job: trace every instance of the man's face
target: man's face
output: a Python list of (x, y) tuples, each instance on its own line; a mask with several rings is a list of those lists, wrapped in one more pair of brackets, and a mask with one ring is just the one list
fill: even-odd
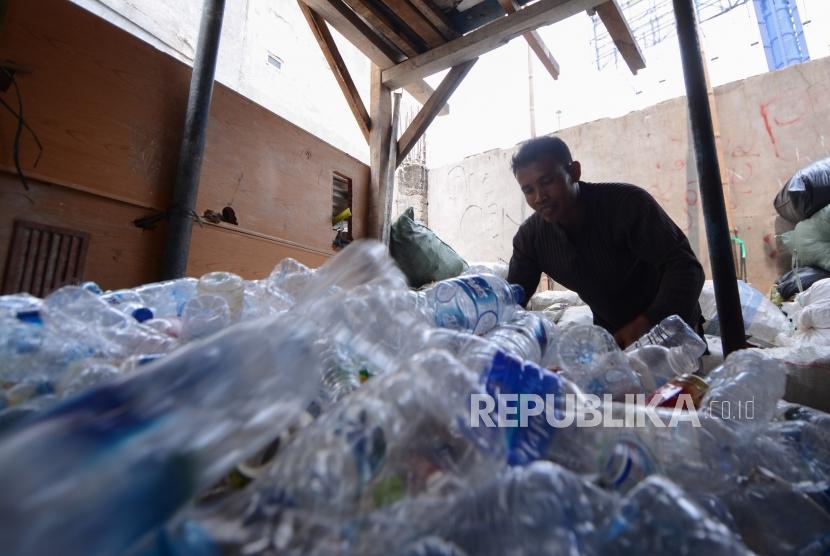
[(554, 223), (563, 221), (574, 207), (576, 200), (576, 189), (574, 185), (574, 179), (578, 180), (579, 176), (573, 177), (574, 170), (578, 170), (578, 163), (573, 163), (566, 168), (560, 163), (550, 158), (533, 161), (516, 169), (516, 178), (528, 204), (547, 222)]

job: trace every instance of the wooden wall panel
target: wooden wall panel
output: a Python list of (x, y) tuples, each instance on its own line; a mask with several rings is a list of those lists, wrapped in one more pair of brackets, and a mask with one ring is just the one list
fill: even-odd
[(90, 237), (86, 260), (85, 280), (93, 280), (106, 289), (130, 287), (157, 279), (163, 238), (163, 225), (155, 230), (144, 231), (132, 225), (132, 220), (145, 214), (146, 210), (139, 207), (62, 187), (30, 180), (31, 191), (25, 192), (15, 176), (0, 172), (0, 243), (0, 265), (5, 266), (14, 220), (18, 218), (36, 222), (46, 225), (63, 227), (88, 233)]
[[(11, 0), (0, 32), (0, 57), (33, 68), (31, 73), (18, 75), (27, 123), (37, 132), (45, 149), (38, 166), (34, 169), (35, 143), (24, 132), (20, 160), (28, 176), (42, 182), (27, 196), (37, 202), (36, 209), (21, 195), (25, 193), (13, 174), (12, 147), (16, 121), (7, 111), (0, 111), (0, 191), (5, 201), (0, 208), (0, 226), (6, 231), (18, 215), (37, 213), (42, 223), (70, 227), (77, 221), (93, 229), (89, 264), (106, 288), (155, 279), (163, 235), (158, 231), (143, 233), (128, 223), (133, 219), (166, 208), (174, 177), (191, 68), (65, 0)], [(209, 243), (252, 245), (252, 241), (279, 244), (256, 235), (270, 236), (307, 247), (308, 261), (322, 261), (336, 233), (331, 230), (332, 172), (338, 172), (353, 179), (354, 237), (365, 237), (369, 170), (366, 165), (218, 83), (214, 92), (197, 212), (233, 204), (241, 227), (255, 232), (248, 236), (229, 231), (193, 234), (193, 269), (212, 263)], [(249, 263), (239, 258), (241, 252), (259, 256), (271, 247), (243, 247), (230, 258), (242, 269), (259, 269), (260, 260)], [(0, 253), (3, 265), (9, 237), (0, 235)], [(100, 233), (111, 237), (109, 247), (100, 247)], [(12, 91), (0, 94), (14, 104)], [(94, 222), (95, 211), (104, 222)], [(65, 185), (48, 188), (44, 183)]]
[(190, 255), (187, 274), (197, 277), (208, 272), (222, 270), (236, 273), (246, 279), (259, 279), (267, 277), (276, 265), (284, 258), (291, 257), (310, 267), (318, 267), (329, 258), (328, 254), (279, 241), (258, 237), (220, 225), (206, 224), (201, 226), (194, 226), (193, 235), (194, 240)]

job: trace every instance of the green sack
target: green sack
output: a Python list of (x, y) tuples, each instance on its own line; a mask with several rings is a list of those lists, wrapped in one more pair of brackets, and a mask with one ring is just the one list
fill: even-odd
[(793, 231), (782, 233), (782, 240), (784, 244), (797, 258), (798, 266), (815, 266), (830, 272), (830, 204), (809, 218), (798, 223)]
[(414, 221), (414, 209), (411, 207), (404, 211), (391, 227), (390, 242), (390, 254), (405, 274), (411, 287), (418, 288), (428, 283), (458, 276), (467, 268), (467, 263), (448, 245), (441, 240), (432, 230)]

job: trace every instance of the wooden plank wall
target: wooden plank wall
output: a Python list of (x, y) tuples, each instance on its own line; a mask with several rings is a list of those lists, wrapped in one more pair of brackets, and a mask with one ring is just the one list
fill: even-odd
[[(45, 150), (35, 169), (36, 144), (24, 132), (20, 157), (26, 174), (34, 178), (31, 191), (26, 193), (14, 174), (12, 147), (16, 121), (6, 110), (0, 113), (0, 262), (4, 266), (13, 219), (20, 218), (87, 231), (91, 237), (86, 276), (109, 288), (129, 286), (156, 279), (164, 228), (142, 232), (131, 224), (132, 219), (166, 208), (174, 177), (191, 69), (96, 16), (64, 0), (11, 0), (0, 34), (0, 58), (31, 67), (32, 73), (18, 76), (27, 123), (38, 133)], [(365, 237), (369, 167), (218, 83), (214, 92), (197, 212), (232, 204), (240, 224), (239, 230), (221, 226), (195, 227), (188, 272), (193, 275), (220, 268), (240, 272), (246, 277), (264, 277), (283, 256), (291, 256), (315, 266), (331, 255), (331, 178), (334, 171), (353, 178), (355, 237)], [(12, 89), (0, 96), (14, 106), (16, 102)]]

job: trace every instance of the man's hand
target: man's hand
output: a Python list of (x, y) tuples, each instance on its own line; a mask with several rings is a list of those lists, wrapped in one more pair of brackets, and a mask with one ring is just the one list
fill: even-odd
[(650, 322), (644, 315), (640, 315), (630, 322), (615, 332), (613, 336), (620, 348), (624, 349), (637, 340), (643, 335), (649, 331), (652, 326)]

